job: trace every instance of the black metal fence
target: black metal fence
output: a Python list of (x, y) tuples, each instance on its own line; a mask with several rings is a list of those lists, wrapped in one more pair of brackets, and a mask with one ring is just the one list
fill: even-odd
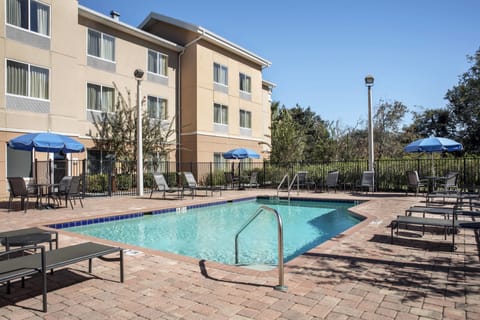
[[(356, 161), (335, 161), (315, 164), (293, 163), (273, 164), (267, 161), (246, 162), (234, 161), (227, 163), (201, 162), (175, 163), (177, 162), (145, 163), (144, 182), (144, 192), (149, 192), (154, 186), (153, 172), (159, 172), (164, 174), (169, 185), (178, 186), (184, 183), (181, 172), (189, 171), (193, 173), (200, 185), (226, 186), (225, 172), (233, 172), (237, 176), (248, 176), (253, 171), (258, 171), (258, 183), (263, 187), (271, 187), (276, 188), (286, 174), (292, 178), (298, 171), (307, 171), (309, 180), (314, 182), (319, 187), (323, 186), (328, 172), (334, 170), (339, 170), (339, 187), (347, 190), (355, 187), (359, 182), (363, 171), (367, 170), (368, 163), (365, 159)], [(33, 172), (37, 180), (48, 179), (57, 183), (65, 175), (75, 175), (82, 176), (82, 188), (85, 195), (92, 196), (135, 195), (137, 186), (136, 179), (136, 161), (118, 161), (111, 159), (102, 161), (84, 160), (73, 161), (65, 160), (50, 162), (36, 162)], [(375, 161), (376, 189), (380, 191), (405, 191), (407, 187), (405, 172), (409, 170), (417, 170), (420, 176), (438, 175), (442, 176), (449, 172), (459, 172), (458, 184), (463, 187), (472, 186), (480, 186), (480, 158), (441, 158), (439, 159), (402, 159), (380, 160)]]

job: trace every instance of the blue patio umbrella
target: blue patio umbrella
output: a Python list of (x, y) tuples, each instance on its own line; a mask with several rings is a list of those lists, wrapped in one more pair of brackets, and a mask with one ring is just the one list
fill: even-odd
[(417, 140), (407, 145), (404, 149), (405, 152), (426, 152), (430, 153), (437, 152), (446, 152), (461, 151), (463, 148), (462, 144), (455, 141), (447, 138), (437, 137), (428, 137), (430, 138), (425, 138)]
[(223, 153), (223, 158), (228, 159), (241, 159), (252, 158), (259, 159), (260, 155), (256, 152), (253, 150), (246, 148), (236, 148)]
[(447, 138), (437, 137), (428, 137), (430, 138), (425, 138), (414, 141), (407, 145), (404, 149), (405, 152), (418, 152), (416, 153), (425, 152), (431, 154), (432, 162), (432, 174), (435, 175), (435, 172), (433, 158), (433, 153), (438, 152), (451, 152), (464, 150), (462, 144), (455, 141)]
[(41, 133), (36, 133), (24, 134), (8, 141), (8, 146), (13, 149), (20, 150), (31, 151), (34, 149), (39, 152), (54, 152), (76, 153), (85, 151), (84, 145), (77, 141), (67, 136), (48, 132), (43, 132)]

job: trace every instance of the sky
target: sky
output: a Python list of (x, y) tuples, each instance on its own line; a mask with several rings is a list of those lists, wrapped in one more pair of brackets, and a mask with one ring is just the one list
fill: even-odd
[[(239, 1), (217, 0), (79, 0), (79, 4), (106, 15), (112, 10), (119, 12), (121, 22), (137, 27), (151, 11), (203, 27), (271, 62), (271, 66), (263, 70), (263, 79), (275, 84), (272, 98), (289, 109), (297, 105), (305, 108), (309, 107), (324, 120), (338, 122), (343, 127), (364, 127), (368, 116), (368, 96), (364, 81), (365, 76), (371, 75), (376, 79), (372, 91), (372, 102), (374, 110), (381, 102), (401, 101), (411, 111), (421, 112), (425, 108), (444, 108), (448, 102), (444, 98), (447, 91), (458, 84), (459, 77), (472, 66), (466, 58), (480, 49), (480, 0), (370, 0), (366, 1), (350, 0), (245, 0)], [(406, 117), (404, 124), (409, 124), (412, 118)]]

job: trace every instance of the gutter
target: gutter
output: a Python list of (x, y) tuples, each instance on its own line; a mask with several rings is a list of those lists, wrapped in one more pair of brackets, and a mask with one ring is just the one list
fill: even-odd
[[(181, 82), (181, 59), (185, 52), (187, 48), (204, 38), (205, 33), (204, 29), (201, 34), (196, 38), (185, 45), (184, 45), (182, 50), (178, 54), (177, 83), (176, 116), (177, 120), (176, 127), (177, 128), (176, 133), (177, 150), (176, 155), (177, 165), (181, 163), (181, 135), (182, 137), (181, 130), (182, 119), (181, 108), (181, 95), (182, 91)], [(179, 168), (176, 169), (179, 171)]]

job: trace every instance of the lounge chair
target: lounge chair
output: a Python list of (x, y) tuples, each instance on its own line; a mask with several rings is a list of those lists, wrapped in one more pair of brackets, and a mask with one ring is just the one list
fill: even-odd
[(157, 173), (153, 174), (156, 185), (156, 187), (152, 188), (150, 196), (151, 199), (153, 194), (156, 191), (163, 192), (163, 199), (166, 199), (166, 193), (177, 193), (178, 198), (179, 198), (183, 199), (184, 195), (184, 188), (173, 187), (169, 187), (163, 174)]
[(470, 204), (474, 201), (480, 199), (480, 193), (476, 192), (468, 192), (446, 191), (439, 191), (435, 192), (431, 192), (426, 195), (426, 201), (427, 205), (430, 204), (441, 204), (443, 205), (449, 202), (458, 205), (465, 204), (465, 202), (469, 202)]
[(425, 226), (439, 227), (444, 229), (444, 238), (446, 239), (449, 230), (451, 231), (452, 237), (452, 251), (456, 250), (455, 249), (455, 230), (458, 228), (480, 230), (480, 222), (474, 221), (460, 220), (458, 216), (476, 217), (480, 216), (480, 212), (476, 211), (458, 210), (455, 208), (452, 215), (451, 219), (443, 219), (419, 217), (407, 216), (399, 216), (394, 220), (392, 220), (390, 224), (391, 230), (391, 243), (393, 243), (393, 231), (396, 227), (397, 231), (396, 233), (398, 236), (398, 230), (400, 225), (422, 225), (422, 235), (425, 230)]
[(334, 171), (332, 171), (328, 172), (325, 185), (325, 189), (326, 189), (328, 193), (330, 188), (334, 188), (336, 194), (338, 183), (339, 172), (336, 170)]
[(208, 195), (209, 190), (210, 191), (212, 196), (213, 196), (214, 191), (219, 191), (221, 196), (221, 188), (216, 187), (212, 186), (201, 186), (197, 183), (193, 173), (189, 172), (183, 172), (185, 178), (187, 183), (187, 187), (192, 190), (192, 197), (196, 196), (197, 195), (196, 191), (199, 190), (204, 190), (206, 191), (206, 195)]
[[(120, 282), (124, 283), (123, 249), (118, 247), (113, 247), (97, 243), (87, 242), (50, 251), (45, 251), (45, 247), (33, 245), (2, 252), (0, 256), (5, 256), (10, 259), (0, 261), (0, 282), (6, 282), (10, 283), (11, 280), (19, 279), (40, 273), (42, 277), (43, 312), (47, 312), (47, 281), (46, 272), (50, 269), (54, 269), (70, 265), (82, 261), (89, 260), (89, 267), (88, 272), (92, 273), (92, 258), (98, 258), (107, 261), (120, 261)], [(23, 252), (28, 249), (41, 249), (40, 253), (12, 257), (14, 253)], [(117, 258), (106, 258), (103, 256), (119, 252), (121, 255)], [(11, 287), (7, 285), (7, 291)]]
[(356, 189), (358, 189), (362, 190), (365, 188), (367, 188), (367, 192), (371, 190), (373, 191), (375, 190), (374, 175), (375, 175), (374, 171), (364, 171), (362, 174), (362, 176), (360, 182), (357, 184)]
[(405, 210), (405, 216), (411, 216), (415, 213), (421, 213), (424, 218), (426, 214), (437, 215), (442, 215), (443, 217), (448, 219), (449, 217), (453, 215), (454, 209), (455, 208), (447, 207), (438, 207), (418, 206), (413, 206)]
[(29, 198), (33, 196), (37, 197), (37, 203), (38, 201), (38, 194), (36, 189), (32, 188), (27, 188), (25, 181), (22, 177), (9, 177), (7, 178), (9, 185), (10, 191), (8, 212), (9, 210), (10, 212), (12, 208), (13, 198), (21, 198), (21, 208), (26, 213), (28, 206)]
[(249, 188), (254, 188), (252, 187), (258, 188), (259, 184), (257, 180), (258, 176), (258, 172), (256, 171), (252, 171), (249, 177), (247, 177), (248, 181), (247, 183), (243, 184), (243, 186)]
[(407, 178), (407, 189), (406, 194), (408, 197), (408, 193), (409, 189), (414, 189), (415, 191), (415, 196), (417, 196), (419, 191), (423, 188), (424, 192), (428, 186), (428, 181), (420, 179), (417, 171), (408, 171), (406, 172)]
[(5, 246), (8, 251), (10, 246), (19, 246), (37, 244), (45, 242), (49, 242), (50, 250), (52, 249), (52, 243), (55, 243), (55, 248), (58, 249), (58, 232), (56, 231), (47, 230), (36, 227), (20, 229), (15, 230), (0, 232), (0, 243)]

